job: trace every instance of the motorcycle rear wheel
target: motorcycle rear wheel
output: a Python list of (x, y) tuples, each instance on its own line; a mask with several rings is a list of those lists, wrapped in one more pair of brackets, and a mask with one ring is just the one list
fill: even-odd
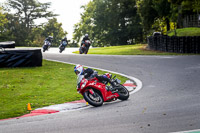
[[(83, 93), (83, 96), (86, 101), (87, 102), (91, 105), (97, 107), (102, 106), (103, 102), (103, 99), (101, 95), (94, 91), (94, 92), (93, 96), (89, 91), (87, 91)], [(95, 98), (94, 96), (95, 94)]]
[(129, 92), (124, 86), (120, 84), (118, 90), (117, 94), (118, 93), (119, 94), (119, 98), (117, 99), (123, 100), (127, 100), (129, 97)]

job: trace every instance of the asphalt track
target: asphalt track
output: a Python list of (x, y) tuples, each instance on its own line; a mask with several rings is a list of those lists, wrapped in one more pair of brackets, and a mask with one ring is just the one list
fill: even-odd
[(0, 132), (5, 133), (34, 133), (38, 132), (55, 133), (81, 133), (85, 132), (94, 133), (119, 133), (123, 132), (132, 133), (161, 133), (185, 131), (190, 132), (196, 132), (200, 127), (200, 84), (199, 80), (200, 70), (200, 56), (115, 56), (93, 55), (80, 55), (53, 53), (47, 52), (43, 54), (43, 59), (48, 59), (74, 63), (113, 71), (136, 77), (141, 80), (143, 84), (143, 88), (130, 96), (129, 100), (121, 102), (121, 101), (106, 104), (103, 106), (97, 108), (93, 107), (80, 110), (57, 113), (49, 115), (44, 115), (4, 121), (0, 121)]

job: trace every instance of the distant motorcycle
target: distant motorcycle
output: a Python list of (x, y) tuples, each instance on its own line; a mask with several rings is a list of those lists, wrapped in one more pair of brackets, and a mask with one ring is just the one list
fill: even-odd
[(67, 42), (65, 41), (64, 41), (60, 44), (59, 49), (59, 51), (61, 54), (63, 50), (64, 52), (66, 45), (67, 47)]
[(44, 52), (50, 48), (50, 42), (49, 41), (45, 41), (43, 47), (43, 52)]
[(91, 105), (97, 107), (102, 105), (104, 101), (105, 102), (109, 102), (114, 101), (118, 99), (123, 100), (127, 100), (129, 97), (129, 91), (121, 84), (119, 83), (122, 82), (118, 79), (117, 78), (115, 79), (116, 76), (115, 76), (112, 78), (111, 74), (107, 73), (105, 74), (108, 78), (112, 79), (111, 80), (115, 85), (114, 89), (112, 89), (112, 92), (109, 88), (111, 87), (106, 85), (108, 83), (104, 83), (100, 82), (99, 81), (96, 77), (89, 79), (84, 78), (84, 76), (78, 78), (78, 80), (77, 91), (82, 94), (85, 100), (86, 101)]
[(83, 43), (79, 50), (79, 53), (81, 54), (85, 53), (83, 54), (87, 54), (90, 46), (91, 44), (92, 43), (88, 40), (87, 40), (84, 42)]

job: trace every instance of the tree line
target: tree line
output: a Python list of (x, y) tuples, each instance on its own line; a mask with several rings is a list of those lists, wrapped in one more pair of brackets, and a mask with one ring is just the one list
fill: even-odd
[(93, 41), (93, 46), (105, 46), (122, 45), (139, 43), (146, 42), (146, 37), (156, 31), (166, 35), (169, 30), (174, 30), (183, 26), (183, 17), (190, 14), (195, 14), (199, 15), (200, 5), (200, 0), (93, 0), (86, 5), (82, 7), (84, 9), (84, 13), (81, 14), (81, 21), (75, 25), (74, 30), (74, 40), (79, 41), (82, 34), (88, 33)]
[[(87, 33), (92, 41), (92, 46), (106, 46), (123, 45), (139, 43), (146, 42), (146, 37), (156, 31), (162, 32), (162, 34), (167, 34), (168, 31), (173, 30), (177, 28), (181, 28), (183, 25), (182, 21), (184, 16), (192, 14), (196, 14), (199, 15), (200, 5), (200, 0), (91, 0), (88, 4), (81, 7), (85, 10), (81, 15), (81, 21), (74, 25), (73, 40), (73, 46), (77, 45), (82, 39), (83, 35)], [(0, 6), (0, 41), (14, 40), (17, 46), (42, 46), (44, 39), (48, 36), (54, 36), (53, 46), (58, 46), (60, 41), (63, 37), (67, 35), (67, 32), (62, 29), (62, 23), (59, 23), (56, 18), (58, 15), (48, 10), (52, 4), (48, 2), (42, 3), (37, 0), (7, 0), (3, 6)], [(40, 24), (38, 26), (34, 21), (41, 18), (48, 19), (48, 22)]]
[[(59, 16), (48, 10), (52, 4), (48, 2), (46, 3), (41, 3), (36, 0), (7, 0), (4, 5), (0, 7), (0, 41), (6, 41), (10, 40), (15, 41), (16, 45), (19, 46), (37, 46), (41, 47), (46, 37), (51, 36), (55, 37), (54, 38), (53, 42), (53, 46), (58, 46), (62, 38), (67, 35), (67, 32), (63, 30), (62, 25), (62, 23), (59, 23), (56, 18), (56, 16)], [(48, 20), (48, 22), (40, 24), (39, 25), (35, 24), (35, 20), (40, 19), (40, 18), (44, 18)]]

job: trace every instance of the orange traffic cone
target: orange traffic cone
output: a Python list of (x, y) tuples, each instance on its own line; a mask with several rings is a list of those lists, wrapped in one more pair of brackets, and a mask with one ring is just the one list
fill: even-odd
[(27, 110), (30, 110), (28, 111), (32, 110), (31, 107), (30, 103), (28, 103)]

